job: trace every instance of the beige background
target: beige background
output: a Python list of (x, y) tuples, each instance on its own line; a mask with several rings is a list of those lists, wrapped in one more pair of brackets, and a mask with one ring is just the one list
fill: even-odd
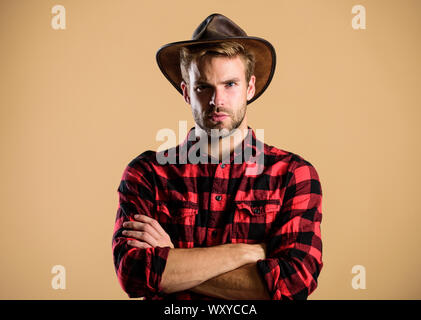
[[(324, 194), (322, 232), (324, 244), (324, 267), (320, 276), (318, 289), (311, 295), (310, 299), (421, 299), (421, 268), (420, 243), (421, 203), (419, 195), (421, 174), (418, 161), (420, 156), (421, 1), (354, 0), (260, 1), (182, 1), (103, 1), (97, 0), (23, 1), (1, 0), (0, 5), (0, 58), (1, 234), (0, 299), (127, 299), (117, 282), (112, 261), (111, 240), (117, 206), (117, 188), (123, 171), (128, 162), (145, 150), (158, 148), (162, 143), (154, 139), (159, 129), (168, 127), (178, 132), (178, 120), (186, 120), (193, 125), (190, 109), (162, 75), (155, 62), (155, 52), (162, 44), (190, 38), (194, 29), (208, 15), (215, 12), (226, 14), (252, 35), (269, 39), (277, 50), (278, 65), (271, 87), (249, 108), (249, 124), (254, 128), (264, 128), (266, 143), (301, 155), (313, 164), (319, 172)], [(363, 4), (367, 12), (367, 30), (352, 30), (352, 6)], [(67, 30), (53, 30), (51, 7), (61, 3), (66, 9)], [(367, 289), (355, 290), (351, 287), (353, 265), (364, 265), (367, 272)], [(66, 290), (53, 290), (51, 268), (55, 265), (66, 266)]]

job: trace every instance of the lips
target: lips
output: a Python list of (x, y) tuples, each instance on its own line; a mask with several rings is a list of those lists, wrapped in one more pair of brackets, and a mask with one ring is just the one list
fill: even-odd
[(212, 121), (216, 122), (221, 121), (228, 117), (228, 115), (224, 113), (211, 113), (209, 117)]

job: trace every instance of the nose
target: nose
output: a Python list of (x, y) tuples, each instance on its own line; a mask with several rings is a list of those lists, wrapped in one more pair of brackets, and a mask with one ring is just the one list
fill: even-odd
[(220, 106), (224, 106), (225, 100), (223, 90), (217, 87), (213, 91), (213, 93), (210, 101), (210, 105), (213, 106), (219, 107)]

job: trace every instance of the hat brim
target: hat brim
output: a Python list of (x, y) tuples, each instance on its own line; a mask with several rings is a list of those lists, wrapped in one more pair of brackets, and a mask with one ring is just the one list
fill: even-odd
[(183, 81), (180, 66), (180, 51), (181, 47), (200, 44), (215, 43), (230, 41), (235, 41), (240, 43), (250, 52), (255, 56), (255, 63), (254, 74), (256, 78), (255, 88), (256, 86), (255, 95), (246, 103), (249, 104), (261, 96), (271, 82), (274, 74), (276, 63), (276, 55), (275, 50), (269, 42), (261, 38), (255, 37), (227, 37), (229, 38), (206, 40), (190, 40), (170, 43), (161, 47), (157, 52), (156, 57), (157, 63), (161, 71), (171, 84), (182, 94), (181, 83)]

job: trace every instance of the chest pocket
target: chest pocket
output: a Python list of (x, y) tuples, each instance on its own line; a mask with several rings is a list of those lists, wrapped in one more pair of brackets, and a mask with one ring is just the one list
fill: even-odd
[(159, 202), (157, 205), (157, 209), (158, 221), (160, 224), (169, 235), (175, 247), (182, 248), (189, 248), (194, 247), (194, 232), (196, 220), (198, 212), (198, 205), (191, 202), (179, 202), (175, 203), (169, 202)]
[(233, 224), (233, 236), (236, 240), (236, 242), (257, 243), (261, 242), (265, 240), (280, 208), (280, 199), (271, 199), (269, 200), (235, 201), (235, 210)]

